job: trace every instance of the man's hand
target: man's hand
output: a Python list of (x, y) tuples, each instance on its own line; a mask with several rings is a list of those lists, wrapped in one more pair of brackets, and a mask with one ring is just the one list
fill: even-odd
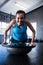
[(35, 46), (37, 45), (33, 42), (31, 42), (30, 46)]
[(4, 45), (2, 44), (6, 44), (6, 41), (3, 41), (1, 44)]

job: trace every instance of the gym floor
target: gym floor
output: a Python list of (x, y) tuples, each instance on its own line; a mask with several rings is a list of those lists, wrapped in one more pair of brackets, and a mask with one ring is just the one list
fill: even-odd
[(43, 65), (43, 43), (36, 43), (36, 47), (35, 47), (26, 55), (13, 55), (9, 54), (9, 53), (5, 47), (3, 47), (0, 43), (0, 65)]

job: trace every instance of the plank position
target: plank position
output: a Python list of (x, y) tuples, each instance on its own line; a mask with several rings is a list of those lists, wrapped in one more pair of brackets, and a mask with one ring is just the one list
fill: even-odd
[[(27, 32), (27, 25), (29, 27), (32, 32), (32, 38), (30, 46), (35, 46), (34, 40), (35, 36), (35, 31), (33, 27), (30, 23), (26, 18), (25, 16), (26, 16), (24, 11), (22, 10), (18, 10), (16, 13), (16, 17), (13, 19), (11, 21), (7, 27), (4, 32), (4, 42), (3, 40), (2, 44), (6, 44), (6, 42), (7, 38), (6, 40), (8, 30), (13, 26), (13, 31), (12, 36), (13, 40), (22, 41), (26, 41), (27, 39), (27, 35), (26, 30)], [(30, 33), (29, 32), (29, 34), (30, 34)]]

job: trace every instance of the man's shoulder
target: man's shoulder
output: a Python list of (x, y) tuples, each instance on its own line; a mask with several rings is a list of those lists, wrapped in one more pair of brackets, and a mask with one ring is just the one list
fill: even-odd
[(27, 19), (25, 19), (25, 23), (29, 22), (29, 20)]

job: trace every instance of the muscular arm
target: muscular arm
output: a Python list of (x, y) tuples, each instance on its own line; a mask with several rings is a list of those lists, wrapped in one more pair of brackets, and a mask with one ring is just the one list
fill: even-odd
[(4, 32), (4, 42), (2, 43), (6, 43), (6, 39), (7, 31), (12, 27), (16, 20), (14, 19), (13, 19), (6, 28)]
[(28, 20), (25, 20), (25, 22), (32, 32), (32, 44), (34, 41), (35, 35), (35, 31), (33, 27)]

